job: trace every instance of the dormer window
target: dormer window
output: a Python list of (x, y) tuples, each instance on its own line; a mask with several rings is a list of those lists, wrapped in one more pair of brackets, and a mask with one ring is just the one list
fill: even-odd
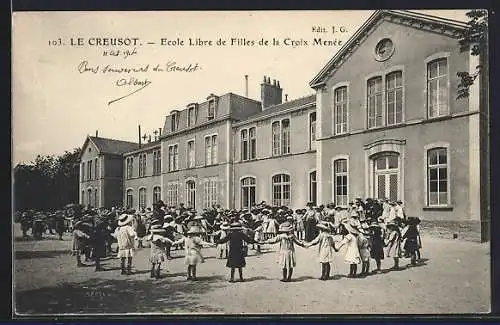
[(211, 120), (215, 118), (215, 100), (213, 99), (209, 101), (208, 112), (208, 119)]
[(188, 127), (196, 124), (197, 116), (197, 105), (195, 104), (191, 104), (193, 105), (188, 106), (187, 123)]
[(177, 130), (178, 128), (179, 115), (178, 111), (173, 111), (171, 115), (171, 131), (173, 132)]

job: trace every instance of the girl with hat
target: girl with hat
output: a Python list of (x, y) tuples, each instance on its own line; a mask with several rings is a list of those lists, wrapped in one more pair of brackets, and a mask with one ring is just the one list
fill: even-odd
[(350, 271), (348, 275), (351, 278), (356, 276), (357, 270), (357, 264), (361, 264), (360, 254), (358, 246), (357, 236), (359, 235), (359, 231), (356, 224), (347, 221), (341, 224), (341, 235), (344, 237), (337, 248), (338, 251), (343, 245), (347, 246), (345, 257), (345, 262), (350, 265)]
[(303, 216), (304, 218), (304, 213), (302, 209), (297, 209), (294, 214), (295, 224), (296, 235), (299, 240), (300, 240), (304, 239), (305, 235), (304, 221)]
[(267, 240), (263, 242), (269, 244), (280, 243), (279, 260), (282, 268), (283, 276), (281, 280), (283, 282), (290, 282), (293, 273), (293, 269), (296, 265), (296, 257), (294, 243), (304, 248), (304, 243), (298, 239), (293, 233), (294, 227), (290, 224), (285, 222), (279, 226), (279, 234), (275, 238)]
[(81, 261), (81, 253), (85, 250), (88, 245), (91, 233), (91, 227), (83, 225), (83, 221), (81, 220), (75, 223), (73, 230), (73, 252), (76, 256), (77, 266), (80, 267), (84, 265)]
[(274, 216), (272, 215), (270, 215), (268, 221), (266, 232), (266, 235), (267, 233), (266, 239), (270, 239), (275, 237), (277, 233), (277, 228), (278, 224)]
[(384, 233), (382, 228), (374, 218), (369, 226), (370, 257), (376, 261), (376, 268), (375, 273), (381, 273), (381, 262), (384, 258), (384, 253), (383, 249), (384, 245)]
[(253, 227), (254, 225), (254, 239), (256, 243), (257, 241), (256, 248), (256, 253), (259, 254), (261, 253), (261, 246), (259, 243), (263, 241), (264, 239), (263, 227), (262, 220), (258, 221), (255, 221)]
[(386, 251), (386, 257), (392, 257), (394, 261), (394, 266), (390, 269), (395, 270), (399, 270), (399, 259), (401, 256), (401, 236), (399, 228), (396, 223), (391, 222), (386, 225), (388, 233), (388, 236), (385, 243)]
[(150, 277), (158, 279), (160, 278), (160, 273), (161, 263), (165, 261), (167, 250), (167, 245), (174, 243), (171, 239), (167, 238), (167, 233), (165, 229), (159, 223), (153, 223), (150, 229), (150, 234), (145, 239), (150, 242), (150, 256), (151, 270)]
[(215, 245), (204, 241), (201, 237), (202, 231), (199, 226), (193, 226), (185, 233), (187, 235), (172, 243), (174, 245), (183, 244), (185, 249), (185, 265), (187, 265), (187, 280), (197, 281), (196, 272), (196, 268), (199, 263), (204, 263), (204, 259), (201, 253), (201, 250), (205, 244), (205, 246), (215, 247)]
[[(223, 222), (220, 226), (218, 230), (214, 233), (214, 242), (217, 242), (223, 239), (227, 236), (227, 231), (229, 228), (229, 223), (227, 222)], [(227, 243), (223, 243), (221, 244), (217, 244), (217, 255), (219, 259), (227, 258), (228, 256), (228, 247)]]
[(225, 238), (218, 241), (218, 244), (229, 243), (228, 259), (227, 260), (226, 267), (231, 268), (231, 276), (229, 282), (234, 282), (234, 276), (235, 270), (237, 267), (239, 274), (239, 278), (242, 283), (243, 281), (243, 275), (242, 268), (246, 266), (244, 251), (244, 242), (251, 243), (256, 243), (255, 239), (247, 237), (242, 231), (242, 226), (239, 222), (235, 222), (230, 225), (229, 232)]
[(419, 233), (417, 228), (417, 224), (421, 221), (418, 218), (410, 217), (406, 220), (407, 226), (402, 237), (403, 247), (406, 253), (411, 259), (411, 265), (416, 265), (417, 257), (417, 253), (419, 250)]
[[(116, 238), (118, 242), (118, 256), (121, 261), (121, 275), (125, 274), (129, 275), (132, 274), (131, 269), (132, 265), (132, 261), (134, 254), (134, 242), (137, 235), (132, 225), (133, 221), (133, 217), (131, 215), (123, 214), (118, 218), (118, 226), (112, 236)], [(125, 266), (126, 261), (127, 263), (126, 269)]]
[(336, 251), (334, 237), (330, 232), (330, 228), (327, 224), (322, 222), (316, 226), (320, 231), (319, 235), (309, 243), (304, 243), (305, 247), (309, 247), (311, 246), (318, 245), (318, 251), (319, 261), (322, 267), (322, 272), (320, 280), (328, 280), (330, 276), (332, 265), (333, 267), (334, 274), (336, 270), (334, 256)]
[(364, 276), (368, 275), (369, 271), (370, 263), (370, 244), (369, 240), (367, 236), (368, 224), (363, 222), (360, 230), (359, 228), (359, 233), (357, 237), (358, 249), (359, 249), (360, 257), (362, 265), (362, 269), (360, 275)]

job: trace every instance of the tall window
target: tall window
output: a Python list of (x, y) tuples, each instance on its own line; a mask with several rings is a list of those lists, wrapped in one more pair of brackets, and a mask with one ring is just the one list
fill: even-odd
[(92, 160), (91, 160), (89, 161), (88, 162), (88, 172), (89, 180), (93, 180), (93, 175)]
[(140, 190), (139, 188), (139, 209), (141, 209), (141, 210), (146, 208), (147, 197), (146, 194), (146, 190), (145, 188), (141, 188)]
[(92, 203), (92, 189), (88, 189), (87, 196), (88, 200), (87, 198), (87, 202), (89, 206), (93, 206)]
[(241, 208), (244, 209), (250, 209), (254, 206), (256, 205), (256, 182), (255, 178), (251, 177), (246, 177), (241, 180)]
[(315, 150), (316, 140), (316, 112), (314, 112), (310, 114), (309, 119), (309, 129), (310, 137), (309, 135), (310, 143), (310, 150)]
[(131, 179), (133, 176), (133, 157), (130, 157), (126, 159), (127, 173), (127, 179)]
[(213, 206), (213, 205), (217, 203), (217, 179), (213, 178), (207, 178), (209, 179), (205, 179), (203, 184), (204, 188), (203, 199), (203, 208), (209, 208)]
[(208, 120), (211, 120), (215, 118), (215, 102), (214, 100), (210, 100), (209, 102), (208, 111)]
[(448, 169), (447, 148), (434, 148), (427, 151), (427, 172), (428, 204), (429, 206), (436, 205), (445, 205), (449, 204), (448, 199)]
[(171, 115), (171, 131), (173, 132), (177, 130), (178, 128), (178, 124), (179, 116), (178, 112), (173, 112)]
[(161, 173), (161, 150), (157, 150), (153, 151), (153, 175), (160, 175)]
[(394, 71), (396, 72), (389, 73), (386, 77), (386, 117), (386, 121), (387, 125), (392, 125), (402, 123), (403, 90), (402, 75), (402, 71)]
[(139, 177), (144, 177), (146, 173), (146, 154), (140, 154), (139, 157)]
[(193, 140), (191, 140), (187, 142), (187, 157), (188, 155), (187, 163), (187, 167), (190, 168), (194, 168), (195, 166), (195, 141)]
[(316, 206), (317, 200), (317, 186), (316, 171), (312, 171), (314, 172), (309, 173), (309, 201), (314, 203)]
[(249, 159), (256, 159), (256, 129), (257, 128), (253, 127), (249, 129)]
[(169, 171), (174, 171), (178, 170), (178, 144), (169, 146)]
[(132, 189), (128, 189), (126, 192), (126, 202), (127, 208), (133, 208), (133, 191)]
[(241, 131), (241, 160), (248, 160), (249, 147), (248, 138), (248, 131), (249, 130), (245, 129)]
[(281, 122), (277, 121), (272, 123), (272, 152), (274, 156), (279, 155), (281, 154), (281, 150), (280, 131), (280, 123)]
[(288, 119), (284, 119), (286, 120), (282, 120), (282, 154), (289, 154), (290, 152), (290, 120)]
[(376, 196), (381, 199), (388, 198), (395, 201), (399, 199), (399, 154), (395, 152), (386, 152), (379, 156), (374, 160), (374, 164), (375, 180), (374, 178)]
[(383, 120), (382, 102), (383, 94), (382, 82), (382, 78), (383, 77), (380, 76), (369, 79), (367, 85), (367, 96), (368, 118), (368, 128), (370, 128), (382, 126)]
[(196, 109), (195, 107), (192, 107), (188, 108), (188, 126), (191, 126), (195, 124), (196, 122)]
[(81, 180), (82, 182), (85, 181), (85, 162), (82, 162), (81, 165)]
[(428, 116), (431, 118), (448, 114), (448, 105), (449, 100), (448, 96), (449, 92), (448, 83), (448, 74), (447, 59), (443, 58), (428, 63), (427, 68), (427, 94)]
[(291, 201), (290, 198), (290, 176), (286, 174), (279, 174), (272, 177), (273, 197), (273, 206), (289, 206)]
[(217, 164), (217, 135), (211, 135), (213, 136), (209, 136), (205, 137), (205, 165), (210, 165)]
[(99, 165), (98, 161), (99, 162), (98, 158), (95, 158), (94, 169), (94, 176), (95, 174), (94, 178), (97, 179), (98, 179), (99, 175)]
[(334, 185), (335, 205), (348, 205), (348, 174), (347, 159), (338, 159), (334, 161)]
[(81, 204), (84, 205), (85, 205), (85, 191), (82, 191), (81, 194)]
[(178, 194), (179, 186), (177, 182), (171, 182), (167, 184), (167, 205), (173, 207), (173, 206), (177, 206), (179, 202), (178, 201)]
[(334, 134), (341, 134), (346, 133), (348, 129), (347, 116), (347, 105), (348, 101), (347, 94), (347, 86), (341, 86), (343, 87), (336, 88), (334, 92)]
[(94, 207), (98, 208), (99, 206), (98, 194), (98, 190), (96, 187), (94, 190)]
[(196, 185), (195, 181), (191, 180), (190, 180), (186, 182), (186, 204), (188, 208), (196, 208)]
[(153, 189), (153, 203), (155, 203), (161, 200), (161, 187), (157, 186), (156, 185)]

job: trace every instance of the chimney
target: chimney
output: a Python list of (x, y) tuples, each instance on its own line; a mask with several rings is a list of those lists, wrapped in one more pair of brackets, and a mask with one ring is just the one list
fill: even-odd
[(98, 130), (96, 130), (95, 136), (97, 139), (98, 135)]
[(141, 127), (139, 124), (138, 128), (139, 138), (139, 148), (141, 148)]
[(271, 84), (271, 78), (264, 76), (264, 80), (261, 86), (261, 95), (262, 111), (271, 106), (277, 105), (282, 103), (282, 89), (278, 80), (274, 79)]
[(288, 100), (288, 94), (285, 94), (285, 102), (289, 101)]
[(245, 97), (249, 98), (248, 97), (248, 75), (245, 75)]

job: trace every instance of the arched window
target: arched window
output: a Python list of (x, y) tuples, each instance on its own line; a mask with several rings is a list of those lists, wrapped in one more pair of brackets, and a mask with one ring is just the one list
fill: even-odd
[(96, 187), (94, 190), (94, 206), (95, 208), (99, 208), (98, 192), (98, 190)]
[(141, 209), (141, 210), (146, 208), (147, 196), (146, 190), (145, 188), (141, 188), (140, 190), (139, 188), (139, 209)]
[(129, 208), (133, 208), (133, 191), (132, 189), (128, 189), (126, 192), (126, 207)]
[(241, 180), (241, 208), (244, 209), (251, 209), (256, 203), (256, 179), (253, 177), (246, 177)]
[(447, 148), (438, 147), (440, 148), (433, 148), (427, 151), (427, 201), (429, 206), (447, 205), (449, 204), (448, 197), (448, 187), (449, 183), (448, 176), (449, 169), (448, 165)]
[(153, 203), (155, 203), (161, 200), (161, 188), (159, 186), (155, 186), (153, 189)]
[(290, 197), (291, 197), (290, 188), (290, 176), (287, 174), (279, 174), (272, 177), (273, 199), (273, 206), (289, 206), (291, 202)]
[(85, 205), (85, 192), (86, 191), (82, 190), (81, 195), (81, 204), (84, 205)]
[(88, 189), (87, 194), (87, 205), (92, 206), (92, 189)]
[(448, 114), (449, 97), (448, 76), (448, 65), (447, 58), (442, 58), (432, 61), (427, 64), (427, 96), (428, 116), (429, 118), (436, 117)]

